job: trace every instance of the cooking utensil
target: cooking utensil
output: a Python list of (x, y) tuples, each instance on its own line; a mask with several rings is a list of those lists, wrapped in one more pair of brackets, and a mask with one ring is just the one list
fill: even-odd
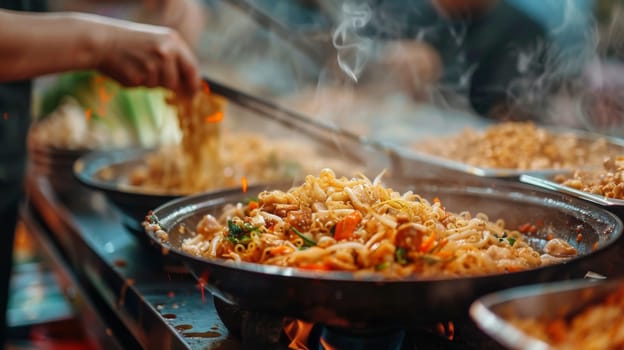
[[(391, 179), (386, 182), (397, 191), (412, 190), (430, 199), (437, 196), (449, 211), (485, 212), (491, 219), (502, 218), (508, 227), (517, 227), (523, 223), (541, 221), (548, 230), (541, 231), (529, 241), (538, 248), (545, 243), (547, 233), (564, 239), (578, 248), (579, 256), (565, 263), (546, 266), (531, 270), (513, 273), (450, 279), (421, 279), (415, 276), (400, 280), (387, 280), (378, 275), (362, 277), (346, 272), (313, 272), (298, 269), (197, 257), (183, 252), (181, 248), (182, 241), (190, 235), (183, 233), (194, 227), (206, 213), (218, 215), (225, 204), (238, 201), (254, 192), (232, 194), (218, 198), (208, 198), (202, 195), (187, 197), (170, 202), (153, 211), (161, 228), (168, 233), (168, 240), (163, 242), (153, 230), (147, 230), (150, 238), (166, 252), (176, 256), (187, 264), (194, 275), (216, 296), (243, 309), (297, 317), (334, 326), (353, 327), (385, 326), (466, 317), (469, 304), (479, 296), (497, 290), (523, 284), (565, 279), (584, 275), (621, 235), (622, 223), (616, 216), (591, 204), (559, 194), (548, 193), (525, 185), (498, 180), (474, 178), (469, 180), (444, 181), (429, 179)], [(575, 239), (580, 231), (584, 238), (579, 242)]]
[(73, 174), (80, 183), (91, 189), (102, 192), (123, 214), (124, 225), (134, 232), (144, 233), (140, 224), (148, 211), (181, 196), (176, 194), (156, 193), (150, 193), (139, 187), (129, 185), (128, 177), (132, 169), (142, 164), (146, 155), (155, 150), (140, 148), (131, 148), (122, 150), (102, 151), (92, 151), (77, 159), (73, 164)]
[[(538, 176), (549, 176), (569, 169), (543, 169), (539, 170), (494, 168), (479, 166), (474, 166), (463, 162), (425, 153), (416, 149), (412, 146), (394, 145), (386, 144), (386, 147), (392, 148), (398, 157), (404, 159), (404, 163), (408, 164), (413, 161), (420, 166), (427, 164), (455, 172), (483, 177), (492, 178), (517, 179), (524, 174)], [(604, 139), (607, 144), (608, 151), (619, 154), (624, 152), (624, 140), (599, 134), (577, 130), (563, 129), (546, 129), (551, 133), (556, 135), (573, 134), (582, 144), (589, 144), (598, 139)], [(605, 155), (596, 155), (599, 156), (607, 156)]]
[(524, 183), (536, 186), (545, 189), (550, 190), (575, 197), (587, 201), (597, 204), (603, 208), (612, 212), (619, 216), (620, 218), (624, 217), (624, 200), (612, 198), (575, 189), (556, 182), (552, 180), (556, 175), (571, 175), (571, 171), (562, 171), (550, 174), (537, 174), (529, 175), (527, 174), (520, 176), (519, 180)]
[(348, 130), (341, 128), (336, 125), (321, 120), (308, 117), (280, 106), (267, 100), (245, 93), (237, 89), (230, 87), (206, 77), (202, 79), (207, 83), (210, 88), (211, 92), (218, 94), (239, 105), (257, 113), (259, 116), (273, 120), (309, 133), (313, 131), (333, 134), (347, 140), (353, 141), (361, 145), (370, 147), (378, 151), (385, 152), (391, 152), (393, 151), (380, 142), (370, 139), (365, 136), (356, 134)]
[(501, 344), (510, 349), (550, 349), (548, 344), (523, 332), (508, 321), (511, 317), (539, 319), (554, 319), (576, 314), (590, 304), (602, 299), (610, 293), (623, 285), (623, 280), (598, 281), (594, 280), (576, 280), (562, 282), (532, 285), (514, 288), (497, 292), (481, 297), (470, 306), (470, 314), (476, 325)]

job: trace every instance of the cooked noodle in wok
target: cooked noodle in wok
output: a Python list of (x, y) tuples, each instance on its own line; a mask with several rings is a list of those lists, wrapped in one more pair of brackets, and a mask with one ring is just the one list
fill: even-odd
[(300, 178), (309, 173), (316, 172), (325, 167), (332, 167), (342, 174), (351, 173), (357, 165), (341, 156), (325, 156), (315, 144), (296, 135), (286, 135), (269, 139), (260, 133), (229, 130), (223, 126), (225, 102), (220, 96), (203, 92), (191, 99), (175, 99), (170, 102), (176, 106), (182, 136), (180, 145), (163, 147), (154, 153), (148, 154), (144, 162), (131, 170), (128, 179), (128, 185), (141, 188), (143, 192), (187, 194), (213, 189), (234, 187), (240, 185), (243, 177), (250, 184)]
[(245, 203), (227, 204), (219, 219), (206, 214), (195, 228), (195, 234), (183, 242), (182, 249), (188, 253), (204, 257), (229, 259), (233, 260), (317, 270), (378, 271), (389, 277), (416, 275), (425, 277), (438, 276), (460, 276), (511, 272), (533, 268), (576, 255), (576, 250), (565, 241), (555, 238), (546, 244), (543, 255), (528, 245), (519, 231), (508, 228), (503, 220), (491, 220), (483, 213), (472, 214), (468, 212), (454, 213), (446, 210), (441, 202), (435, 198), (430, 201), (412, 192), (399, 193), (381, 185), (381, 175), (372, 181), (363, 176), (355, 178), (336, 177), (331, 169), (323, 169), (318, 177), (308, 175), (304, 183), (285, 192), (277, 190), (260, 192), (257, 199)]

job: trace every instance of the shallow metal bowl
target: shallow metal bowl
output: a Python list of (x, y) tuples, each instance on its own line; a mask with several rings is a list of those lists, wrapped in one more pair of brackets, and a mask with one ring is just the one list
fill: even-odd
[[(534, 175), (540, 177), (552, 175), (569, 169), (541, 169), (537, 170), (523, 169), (511, 169), (476, 166), (434, 155), (423, 152), (413, 147), (406, 145), (387, 145), (394, 148), (401, 159), (405, 168), (428, 168), (443, 175), (445, 171), (450, 173), (471, 175), (489, 178), (516, 179), (525, 174), (530, 175)], [(577, 130), (548, 128), (547, 130), (554, 134), (574, 134), (580, 141), (588, 144), (600, 138), (606, 140), (609, 152), (619, 153), (624, 153), (624, 140), (599, 134)]]
[(544, 189), (553, 191), (572, 196), (598, 205), (605, 209), (610, 211), (622, 218), (624, 217), (624, 200), (612, 198), (575, 189), (553, 181), (554, 177), (559, 174), (564, 175), (570, 175), (572, 171), (560, 171), (550, 174), (537, 174), (529, 175), (527, 174), (520, 176), (519, 180), (524, 183), (536, 186)]
[[(228, 303), (247, 309), (281, 314), (338, 326), (360, 327), (375, 324), (399, 324), (466, 317), (469, 304), (479, 296), (497, 290), (524, 284), (565, 279), (584, 275), (621, 236), (622, 223), (616, 216), (591, 204), (568, 197), (541, 191), (529, 186), (504, 181), (476, 179), (450, 182), (429, 179), (389, 180), (388, 185), (398, 191), (412, 190), (430, 200), (437, 196), (448, 210), (457, 212), (467, 210), (486, 213), (491, 219), (502, 218), (510, 228), (524, 223), (541, 221), (548, 230), (541, 231), (528, 241), (538, 249), (544, 245), (548, 233), (564, 239), (577, 247), (579, 256), (564, 263), (546, 266), (527, 271), (462, 278), (424, 279), (415, 276), (400, 280), (389, 280), (378, 274), (362, 276), (346, 272), (318, 272), (249, 263), (237, 263), (222, 259), (201, 258), (181, 251), (181, 242), (190, 236), (188, 228), (193, 228), (206, 213), (218, 215), (226, 204), (240, 201), (255, 194), (253, 190), (244, 193), (234, 193), (218, 198), (201, 195), (182, 198), (168, 203), (153, 211), (159, 226), (168, 233), (168, 241), (162, 242), (154, 227), (147, 230), (148, 234), (164, 253), (174, 255), (186, 263), (197, 278), (204, 282), (211, 292)], [(578, 232), (583, 234), (583, 240), (576, 242)]]
[[(77, 159), (73, 165), (73, 174), (80, 183), (94, 190), (101, 191), (106, 196), (108, 200), (120, 210), (124, 216), (124, 224), (135, 231), (143, 231), (140, 225), (148, 211), (157, 207), (168, 201), (180, 197), (179, 195), (160, 193), (147, 193), (139, 187), (129, 185), (127, 177), (133, 168), (143, 163), (144, 158), (152, 149), (132, 148), (123, 150), (103, 151), (93, 151)], [(105, 170), (107, 175), (102, 175)]]
[(497, 292), (481, 297), (471, 305), (470, 314), (475, 323), (486, 333), (505, 347), (512, 349), (542, 350), (551, 349), (550, 345), (541, 340), (528, 335), (507, 321), (512, 317), (539, 319), (552, 319), (569, 316), (581, 311), (589, 305), (600, 300), (624, 284), (624, 280), (617, 279), (608, 281), (586, 280), (579, 280), (532, 285), (514, 288)]

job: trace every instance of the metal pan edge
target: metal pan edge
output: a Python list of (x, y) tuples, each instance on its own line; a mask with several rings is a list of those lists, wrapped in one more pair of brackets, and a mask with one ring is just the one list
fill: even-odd
[[(624, 282), (620, 279), (612, 280), (577, 280), (529, 285), (507, 289), (485, 295), (472, 302), (469, 311), (470, 316), (480, 329), (503, 346), (512, 349), (544, 350), (551, 349), (550, 345), (525, 333), (507, 321), (501, 314), (507, 307), (507, 310), (521, 309), (526, 312), (525, 304), (541, 300), (545, 303), (550, 299), (556, 298), (563, 301), (573, 299), (579, 303), (574, 310), (582, 309), (589, 301), (605, 295)], [(530, 317), (539, 317), (546, 313), (554, 317), (559, 316), (550, 310), (542, 309), (542, 314), (531, 314)], [(595, 293), (586, 293), (589, 289)]]

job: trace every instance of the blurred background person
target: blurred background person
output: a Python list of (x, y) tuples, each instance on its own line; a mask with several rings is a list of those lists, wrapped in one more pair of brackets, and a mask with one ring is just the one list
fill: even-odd
[[(400, 39), (399, 46), (406, 46), (405, 41), (420, 42), (414, 51), (404, 50), (401, 66), (397, 66), (397, 71), (414, 71), (416, 65), (423, 65), (418, 59), (419, 51), (428, 50), (429, 61), (437, 59), (437, 80), (431, 81), (431, 99), (438, 104), (441, 100), (474, 110), (479, 115), (499, 119), (539, 119), (534, 107), (543, 105), (543, 100), (559, 83), (579, 76), (583, 67), (591, 58), (593, 51), (591, 44), (592, 34), (592, 0), (549, 0), (536, 2), (529, 0), (469, 0), (463, 1), (447, 0), (411, 1), (374, 0), (370, 2), (372, 18), (363, 31), (376, 40), (390, 41)], [(410, 55), (417, 57), (410, 62)], [(461, 99), (468, 104), (463, 106)]]

